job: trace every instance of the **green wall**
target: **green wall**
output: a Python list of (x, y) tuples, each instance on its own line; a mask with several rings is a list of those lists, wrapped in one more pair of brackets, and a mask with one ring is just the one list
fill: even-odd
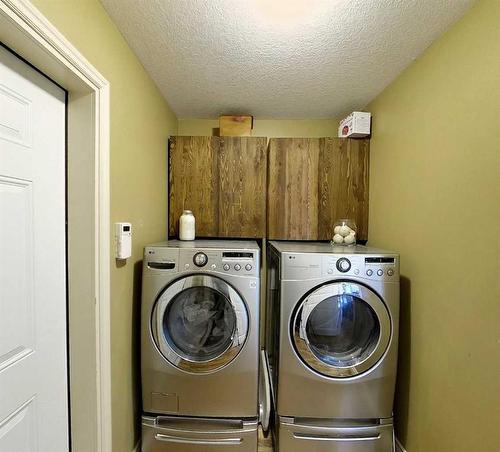
[(113, 257), (111, 267), (112, 400), (113, 448), (114, 452), (131, 452), (139, 438), (138, 416), (140, 407), (138, 388), (138, 330), (137, 325), (140, 294), (140, 278), (142, 251), (145, 244), (164, 239), (166, 235), (167, 204), (166, 185), (167, 164), (166, 155), (168, 135), (177, 133), (177, 120), (160, 93), (115, 26), (98, 0), (34, 0), (34, 4), (103, 75), (111, 84), (111, 222), (130, 221), (133, 225), (133, 256), (123, 265), (117, 265)]
[(500, 1), (484, 0), (478, 2), (466, 15), (435, 43), (367, 108), (374, 116), (371, 146), (370, 201), (370, 244), (397, 250), (401, 253), (402, 297), (400, 368), (395, 410), (398, 436), (408, 452), (486, 452), (500, 449), (500, 70)]
[[(312, 138), (316, 137), (337, 136), (339, 119), (309, 119), (288, 120), (258, 119), (254, 119), (252, 135), (258, 137), (308, 137)], [(180, 119), (179, 122), (178, 134), (182, 136), (211, 136), (216, 128), (217, 130), (219, 126), (219, 119)]]

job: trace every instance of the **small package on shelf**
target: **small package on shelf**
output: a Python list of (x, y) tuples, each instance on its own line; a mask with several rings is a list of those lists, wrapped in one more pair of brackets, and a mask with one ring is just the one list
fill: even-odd
[(342, 120), (339, 125), (338, 134), (339, 138), (357, 138), (366, 137), (370, 135), (371, 123), (371, 113), (367, 112), (361, 112), (355, 111)]

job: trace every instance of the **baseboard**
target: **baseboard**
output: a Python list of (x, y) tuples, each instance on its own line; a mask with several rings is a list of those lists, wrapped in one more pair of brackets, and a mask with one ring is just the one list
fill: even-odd
[(395, 442), (395, 451), (398, 452), (407, 452), (402, 445), (398, 439), (396, 437)]
[(132, 452), (141, 452), (141, 440), (139, 440), (134, 448)]

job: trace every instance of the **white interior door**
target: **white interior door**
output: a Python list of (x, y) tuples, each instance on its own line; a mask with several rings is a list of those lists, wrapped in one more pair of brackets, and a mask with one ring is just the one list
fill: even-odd
[(12, 54), (0, 47), (0, 452), (64, 452), (69, 450), (68, 430), (66, 283), (65, 180), (65, 92)]

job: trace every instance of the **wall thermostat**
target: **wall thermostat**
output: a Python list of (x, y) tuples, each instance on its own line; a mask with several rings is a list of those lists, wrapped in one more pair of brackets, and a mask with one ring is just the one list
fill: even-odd
[(115, 224), (115, 233), (116, 255), (116, 259), (126, 259), (132, 256), (132, 227), (131, 223), (124, 222), (120, 222)]

